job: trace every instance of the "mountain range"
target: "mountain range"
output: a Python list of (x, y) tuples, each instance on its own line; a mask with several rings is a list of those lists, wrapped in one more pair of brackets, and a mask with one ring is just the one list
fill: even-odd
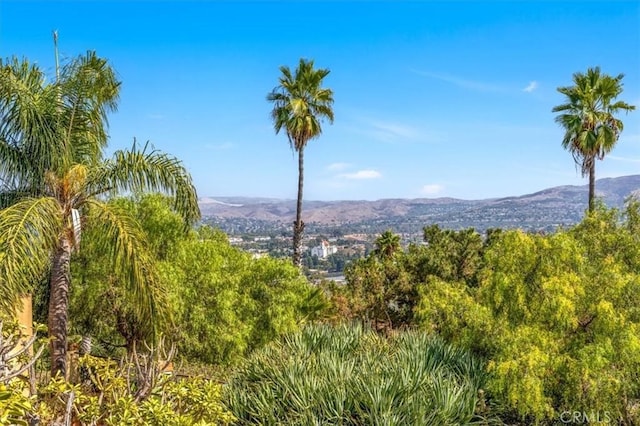
[[(450, 198), (384, 199), (373, 201), (304, 201), (303, 219), (308, 225), (327, 226), (338, 226), (370, 223), (374, 225), (410, 228), (419, 228), (430, 223), (436, 223), (449, 228), (460, 228), (473, 227), (477, 229), (485, 229), (493, 227), (550, 230), (578, 222), (587, 207), (588, 185), (576, 186), (567, 185), (549, 188), (530, 194), (510, 197), (478, 200), (465, 200)], [(212, 220), (217, 223), (236, 219), (289, 224), (294, 220), (296, 205), (295, 200), (239, 197), (206, 197), (199, 200), (203, 218)], [(626, 198), (633, 196), (640, 197), (640, 174), (620, 177), (599, 179), (596, 183), (596, 195), (609, 207), (622, 207)]]

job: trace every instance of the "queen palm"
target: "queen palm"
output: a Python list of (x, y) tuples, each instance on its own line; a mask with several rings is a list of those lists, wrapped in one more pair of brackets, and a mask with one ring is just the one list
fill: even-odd
[(293, 75), (288, 66), (280, 67), (281, 75), (279, 79), (279, 85), (267, 96), (267, 100), (273, 103), (272, 117), (276, 134), (284, 129), (287, 135), (290, 146), (298, 153), (298, 186), (296, 212), (296, 217), (293, 228), (293, 262), (298, 268), (301, 264), (301, 246), (304, 223), (301, 218), (302, 210), (304, 167), (304, 150), (309, 140), (319, 137), (322, 132), (321, 121), (326, 118), (332, 124), (334, 116), (332, 107), (333, 101), (333, 91), (322, 87), (323, 80), (329, 73), (329, 69), (315, 69), (313, 60), (300, 59), (299, 64)]
[(565, 130), (562, 146), (572, 154), (575, 162), (581, 168), (582, 177), (589, 175), (589, 211), (593, 211), (595, 195), (595, 164), (597, 159), (602, 160), (614, 147), (623, 129), (623, 122), (614, 115), (622, 111), (629, 112), (636, 107), (615, 99), (622, 93), (622, 85), (623, 74), (614, 77), (601, 73), (600, 67), (588, 68), (586, 73), (574, 73), (573, 78), (574, 86), (558, 87), (558, 91), (565, 96), (565, 103), (554, 107), (552, 111), (561, 113), (555, 119)]
[(68, 319), (68, 296), (71, 284), (70, 261), (73, 252), (79, 249), (81, 229), (98, 226), (99, 243), (112, 258), (115, 272), (127, 285), (142, 317), (151, 319), (157, 311), (157, 289), (151, 262), (139, 227), (124, 211), (106, 203), (107, 198), (119, 192), (162, 191), (174, 196), (176, 210), (190, 223), (198, 217), (197, 197), (189, 175), (179, 161), (146, 145), (141, 148), (134, 143), (131, 150), (116, 151), (111, 159), (104, 159), (102, 154), (107, 142), (107, 113), (116, 108), (120, 84), (108, 63), (92, 53), (75, 59), (66, 65), (53, 83), (47, 83), (42, 70), (26, 61), (13, 60), (1, 65), (0, 72), (0, 186), (4, 208), (0, 213), (0, 305), (5, 310), (14, 304), (18, 296), (28, 291), (48, 273), (50, 298), (48, 310), (48, 322), (51, 345), (52, 374), (66, 374), (66, 360)]

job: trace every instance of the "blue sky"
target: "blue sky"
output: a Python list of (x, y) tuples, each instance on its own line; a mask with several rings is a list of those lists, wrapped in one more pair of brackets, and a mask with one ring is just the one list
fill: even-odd
[[(0, 1), (0, 57), (24, 56), (53, 72), (52, 30), (58, 30), (60, 55), (66, 59), (91, 49), (109, 59), (123, 83), (119, 108), (110, 118), (110, 150), (129, 147), (134, 137), (181, 158), (191, 172), (200, 196), (233, 195), (296, 198), (298, 164), (283, 134), (274, 135), (266, 95), (277, 83), (280, 64), (295, 67), (300, 57), (314, 59), (317, 66), (331, 69), (325, 85), (334, 90), (335, 124), (325, 124), (321, 138), (310, 142), (305, 152), (305, 199), (319, 200), (442, 197), (473, 199), (525, 194), (555, 185), (587, 183), (576, 170), (571, 155), (561, 148), (562, 131), (555, 123), (551, 108), (563, 101), (555, 88), (570, 84), (572, 73), (598, 65), (608, 74), (625, 73), (623, 100), (640, 107), (640, 1), (507, 2), (345, 2), (117, 1)], [(597, 178), (640, 173), (640, 110), (621, 117), (626, 127), (613, 153), (597, 165)]]

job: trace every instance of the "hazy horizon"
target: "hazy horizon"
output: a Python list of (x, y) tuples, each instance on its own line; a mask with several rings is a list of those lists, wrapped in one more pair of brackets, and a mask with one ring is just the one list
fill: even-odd
[[(330, 202), (353, 201), (374, 201), (400, 199), (430, 199), (434, 200), (443, 199), (453, 199), (463, 201), (471, 201), (490, 200), (515, 197), (521, 197), (533, 194), (555, 188), (571, 186), (583, 188), (586, 192), (588, 189), (588, 183), (576, 184), (556, 185), (535, 190), (531, 192), (495, 197), (471, 198), (460, 198), (445, 196), (440, 196), (430, 197), (426, 196), (416, 197), (390, 197), (370, 199), (311, 199), (305, 196), (304, 199), (305, 202)], [(296, 202), (296, 197), (287, 198), (263, 196), (231, 195), (221, 195), (199, 195), (199, 202), (204, 199), (210, 199), (219, 201), (221, 199), (240, 199), (244, 198), (251, 199), (260, 199), (282, 201), (287, 201)], [(596, 180), (596, 197), (598, 192), (598, 181), (621, 178), (640, 176), (640, 174), (636, 174), (613, 177), (605, 177)], [(587, 200), (585, 197), (585, 205)]]

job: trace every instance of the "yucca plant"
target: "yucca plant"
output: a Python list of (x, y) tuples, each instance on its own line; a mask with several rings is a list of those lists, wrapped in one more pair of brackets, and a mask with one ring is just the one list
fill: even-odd
[(476, 412), (480, 402), (478, 396), (485, 380), (481, 363), (468, 353), (443, 343), (440, 339), (420, 332), (405, 332), (386, 338), (360, 326), (344, 325), (333, 327), (326, 325), (314, 325), (286, 337), (255, 353), (241, 366), (229, 382), (225, 397), (229, 407), (238, 419), (238, 424), (289, 425), (436, 425), (485, 423)]

